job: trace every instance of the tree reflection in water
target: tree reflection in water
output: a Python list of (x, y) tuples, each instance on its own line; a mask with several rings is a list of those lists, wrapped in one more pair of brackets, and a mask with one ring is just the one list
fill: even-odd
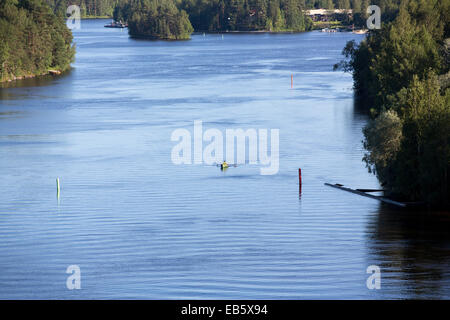
[[(416, 211), (397, 209), (381, 203), (378, 212), (371, 217), (367, 226), (368, 246), (370, 257), (370, 264), (377, 264), (381, 267), (382, 275), (382, 294), (393, 298), (406, 295), (411, 299), (450, 298), (450, 212)], [(401, 292), (389, 288), (392, 283), (396, 283), (395, 288), (402, 286)]]

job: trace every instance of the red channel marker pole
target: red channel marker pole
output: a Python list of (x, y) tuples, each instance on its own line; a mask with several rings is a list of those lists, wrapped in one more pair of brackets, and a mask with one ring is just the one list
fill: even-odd
[(299, 193), (301, 193), (302, 187), (302, 179), (301, 170), (299, 167), (298, 171), (299, 181)]

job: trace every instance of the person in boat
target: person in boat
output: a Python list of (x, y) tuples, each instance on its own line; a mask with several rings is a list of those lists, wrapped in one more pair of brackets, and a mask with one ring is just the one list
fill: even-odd
[(228, 168), (229, 166), (226, 161), (223, 161), (222, 165), (221, 163), (221, 168), (222, 170)]

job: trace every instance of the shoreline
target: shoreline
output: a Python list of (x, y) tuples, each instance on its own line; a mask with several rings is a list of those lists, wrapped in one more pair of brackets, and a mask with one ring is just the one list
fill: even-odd
[(12, 78), (8, 78), (3, 80), (0, 80), (0, 84), (15, 82), (16, 81), (29, 79), (46, 76), (54, 76), (61, 75), (64, 71), (54, 69), (50, 69), (46, 71), (48, 72), (36, 74), (30, 74), (19, 76), (13, 76)]
[(152, 36), (140, 35), (135, 35), (128, 34), (130, 39), (140, 40), (159, 41), (187, 41), (191, 40), (191, 37), (182, 39), (181, 39), (161, 38)]
[(113, 17), (105, 16), (85, 16), (87, 17), (82, 17), (79, 19), (84, 20), (89, 20), (104, 19), (113, 19)]
[(204, 34), (202, 33), (209, 34), (261, 34), (265, 33), (276, 34), (284, 34), (301, 33), (308, 32), (313, 30), (298, 31), (288, 30), (279, 31), (261, 30), (254, 30), (242, 31), (238, 30), (230, 31), (207, 31), (197, 30), (199, 31), (195, 31), (191, 34)]
[[(254, 30), (252, 31), (195, 31), (191, 33), (191, 35), (214, 34), (271, 34), (296, 34), (314, 31), (316, 30), (294, 31), (278, 31), (258, 30)], [(129, 34), (130, 38), (135, 39), (143, 40), (164, 41), (186, 41), (191, 40), (191, 37), (183, 39), (171, 39), (154, 37), (150, 36), (134, 35)]]

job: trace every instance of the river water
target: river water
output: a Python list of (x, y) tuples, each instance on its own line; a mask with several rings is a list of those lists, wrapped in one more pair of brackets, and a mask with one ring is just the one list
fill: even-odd
[[(0, 98), (0, 298), (88, 299), (129, 298), (160, 299), (365, 299), (450, 298), (450, 243), (448, 214), (403, 211), (373, 200), (325, 186), (325, 182), (340, 183), (351, 187), (378, 188), (377, 179), (364, 167), (361, 130), (368, 118), (354, 106), (351, 75), (332, 71), (332, 66), (341, 59), (341, 51), (347, 40), (360, 41), (363, 36), (349, 33), (255, 34), (195, 34), (190, 41), (173, 42), (130, 40), (125, 30), (103, 28), (106, 20), (82, 20), (81, 29), (73, 32), (78, 52), (71, 71), (59, 77), (46, 77), (3, 85)], [(260, 175), (260, 165), (245, 164), (222, 171), (216, 166), (204, 164), (176, 165), (171, 161), (172, 132), (180, 127), (193, 132), (194, 119), (203, 121), (203, 129), (279, 129), (279, 172), (274, 175)], [(81, 290), (68, 290), (66, 268), (75, 264), (81, 269)], [(368, 290), (366, 269), (372, 265), (380, 266), (381, 289)], [(299, 195), (298, 168), (302, 169), (302, 191)], [(59, 200), (56, 191), (56, 177), (62, 185)]]

